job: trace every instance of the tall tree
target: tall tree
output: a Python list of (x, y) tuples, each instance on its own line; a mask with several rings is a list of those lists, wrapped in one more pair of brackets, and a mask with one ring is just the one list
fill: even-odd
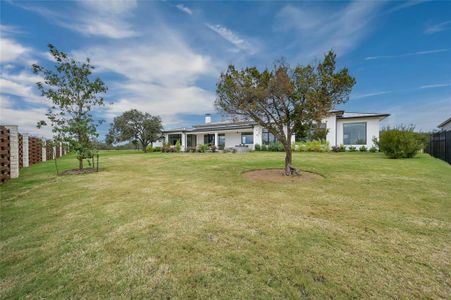
[(161, 120), (159, 116), (153, 116), (148, 113), (144, 113), (134, 109), (132, 109), (115, 118), (107, 135), (106, 141), (110, 144), (117, 142), (130, 141), (138, 141), (141, 143), (143, 151), (147, 152), (147, 146), (152, 143), (157, 141), (161, 136), (162, 128)]
[(217, 84), (217, 98), (215, 104), (219, 111), (234, 115), (240, 115), (250, 118), (273, 134), (283, 145), (286, 154), (285, 161), (285, 175), (291, 175), (296, 171), (292, 166), (291, 139), (295, 126), (301, 124), (314, 121), (319, 122), (336, 105), (346, 102), (355, 83), (355, 79), (350, 76), (347, 67), (336, 72), (336, 56), (334, 52), (330, 51), (324, 56), (324, 60), (315, 66), (311, 65), (291, 67), (283, 61), (275, 63), (273, 68), (260, 71), (255, 67), (248, 67), (238, 71), (232, 64), (228, 67), (227, 71), (221, 74)]
[[(94, 68), (91, 64), (89, 58), (82, 62), (77, 61), (65, 53), (56, 49), (53, 45), (49, 44), (48, 47), (51, 55), (55, 61), (54, 67), (50, 69), (33, 63), (33, 73), (43, 75), (44, 81), (36, 83), (38, 88), (44, 96), (51, 100), (53, 104), (46, 115), (52, 126), (55, 141), (62, 141), (68, 143), (71, 149), (76, 152), (79, 163), (79, 168), (83, 169), (83, 159), (91, 157), (93, 151), (95, 146), (94, 138), (98, 136), (97, 131), (97, 127), (101, 122), (101, 120), (96, 122), (91, 114), (91, 110), (104, 105), (104, 99), (100, 95), (106, 93), (107, 87), (101, 79), (97, 78), (91, 79), (92, 72)], [(48, 124), (44, 121), (39, 121), (38, 128)]]

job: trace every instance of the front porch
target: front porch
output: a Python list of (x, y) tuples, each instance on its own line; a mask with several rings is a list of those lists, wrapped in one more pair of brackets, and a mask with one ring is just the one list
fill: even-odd
[(179, 141), (182, 151), (186, 151), (189, 149), (196, 148), (200, 145), (205, 144), (212, 146), (216, 146), (216, 148), (220, 150), (237, 147), (238, 146), (247, 146), (251, 150), (255, 150), (255, 144), (262, 144), (262, 140), (261, 129), (257, 127), (252, 128), (248, 128), (229, 130), (203, 131), (187, 130), (166, 132), (165, 135), (165, 142), (171, 145), (175, 145)]

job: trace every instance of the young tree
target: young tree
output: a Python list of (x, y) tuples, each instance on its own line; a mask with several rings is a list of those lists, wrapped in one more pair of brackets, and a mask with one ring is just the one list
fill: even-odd
[(285, 175), (292, 175), (298, 172), (292, 167), (291, 138), (295, 126), (313, 121), (319, 122), (335, 105), (346, 102), (355, 82), (354, 78), (350, 76), (347, 67), (336, 72), (336, 54), (331, 51), (325, 55), (324, 60), (316, 65), (299, 66), (292, 68), (284, 62), (277, 62), (271, 70), (267, 69), (261, 72), (255, 67), (249, 67), (238, 71), (233, 65), (229, 66), (226, 72), (222, 73), (217, 84), (217, 98), (215, 104), (219, 111), (234, 115), (240, 115), (250, 118), (273, 134), (283, 145), (286, 154), (285, 161)]
[(106, 141), (111, 144), (115, 142), (132, 141), (139, 141), (141, 144), (144, 152), (146, 152), (149, 144), (157, 141), (161, 137), (162, 127), (160, 116), (153, 116), (147, 113), (143, 113), (135, 109), (132, 109), (115, 118), (107, 135)]
[[(48, 47), (51, 55), (55, 61), (55, 66), (51, 70), (36, 64), (32, 65), (34, 74), (40, 74), (44, 77), (44, 82), (38, 82), (37, 86), (43, 95), (52, 101), (53, 105), (48, 111), (46, 115), (51, 123), (55, 141), (67, 142), (71, 149), (76, 152), (79, 163), (79, 168), (83, 169), (83, 159), (91, 157), (94, 146), (93, 140), (97, 135), (97, 127), (102, 121), (95, 122), (91, 112), (92, 109), (104, 105), (104, 98), (98, 95), (107, 92), (107, 87), (100, 78), (91, 79), (90, 77), (94, 68), (90, 63), (89, 57), (83, 62), (79, 62), (67, 55), (67, 54), (56, 49), (53, 45), (49, 44)], [(39, 121), (38, 128), (48, 124), (44, 121)]]

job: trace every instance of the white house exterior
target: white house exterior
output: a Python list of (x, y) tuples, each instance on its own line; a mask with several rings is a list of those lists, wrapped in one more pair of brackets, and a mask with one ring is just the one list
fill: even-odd
[(437, 126), (440, 130), (444, 131), (448, 131), (451, 130), (451, 117), (449, 118)]
[[(190, 128), (180, 128), (164, 131), (165, 142), (174, 145), (179, 140), (183, 151), (201, 144), (211, 144), (221, 148), (230, 148), (242, 145), (247, 146), (250, 150), (254, 150), (256, 144), (263, 145), (271, 143), (276, 141), (273, 135), (263, 128), (252, 121), (232, 121), (212, 122), (209, 113), (205, 117), (205, 123), (196, 125)], [(372, 113), (353, 113), (338, 110), (329, 112), (329, 116), (321, 121), (328, 130), (327, 137), (327, 141), (331, 147), (340, 145), (360, 147), (362, 145), (368, 148), (374, 146), (373, 138), (379, 139), (380, 121), (390, 115), (388, 114)], [(295, 142), (295, 136), (292, 136), (292, 141)]]

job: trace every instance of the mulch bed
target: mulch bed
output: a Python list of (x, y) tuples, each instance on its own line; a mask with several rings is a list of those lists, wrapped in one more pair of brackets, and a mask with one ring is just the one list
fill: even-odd
[(297, 175), (291, 176), (284, 176), (284, 169), (262, 169), (260, 170), (255, 170), (243, 172), (242, 176), (248, 179), (263, 181), (276, 182), (304, 182), (316, 180), (323, 179), (324, 177), (318, 174), (301, 170), (301, 174), (296, 176)]
[(84, 168), (82, 169), (75, 169), (67, 170), (61, 173), (60, 175), (74, 175), (85, 174), (97, 172), (95, 168)]

